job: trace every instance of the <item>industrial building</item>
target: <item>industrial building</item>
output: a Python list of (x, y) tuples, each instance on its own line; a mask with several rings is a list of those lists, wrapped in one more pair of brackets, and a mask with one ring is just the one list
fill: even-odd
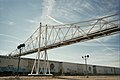
[[(85, 75), (86, 71), (85, 64), (72, 63), (66, 62), (53, 61), (49, 61), (51, 73), (54, 75)], [(0, 56), (0, 76), (5, 75), (15, 75), (17, 71), (18, 63), (18, 58), (15, 58), (14, 56), (14, 58), (6, 56)], [(120, 68), (114, 67), (103, 66), (93, 65), (89, 65), (89, 63), (87, 68), (88, 70), (88, 74), (91, 75), (119, 75), (120, 73)], [(19, 72), (20, 75), (26, 75), (31, 73), (31, 70), (33, 66), (34, 60), (34, 59), (25, 58), (21, 58)]]

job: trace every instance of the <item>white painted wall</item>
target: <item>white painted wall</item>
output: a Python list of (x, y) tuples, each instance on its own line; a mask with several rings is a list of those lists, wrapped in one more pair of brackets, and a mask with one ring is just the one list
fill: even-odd
[(54, 64), (54, 68), (50, 71), (53, 72), (59, 72), (60, 70), (60, 64), (59, 63), (54, 61), (50, 61), (49, 64), (51, 64), (49, 65)]
[[(62, 72), (65, 73), (72, 73), (70, 74), (79, 73), (85, 73), (86, 69), (86, 66), (83, 64), (72, 63), (64, 62), (60, 62), (62, 63), (55, 61), (49, 61), (49, 64), (54, 64), (54, 69), (50, 71), (55, 72), (57, 72), (55, 73), (60, 72), (61, 67), (62, 68)], [(14, 58), (2, 57), (0, 55), (0, 67), (5, 67), (12, 66), (17, 68), (18, 64), (18, 58)], [(120, 68), (111, 67), (103, 66), (96, 66), (97, 73), (100, 74), (115, 74), (116, 72), (116, 74), (120, 73)], [(21, 59), (20, 63), (20, 67), (25, 68), (27, 69), (25, 70), (30, 70), (31, 71), (33, 64), (34, 60), (32, 59)], [(88, 65), (88, 69), (88, 73), (93, 73), (93, 65)], [(90, 71), (89, 67), (91, 67), (91, 69)]]
[(66, 73), (73, 73), (73, 74), (78, 72), (77, 68), (77, 64), (73, 63), (71, 63), (63, 62), (62, 67), (63, 65), (63, 72)]

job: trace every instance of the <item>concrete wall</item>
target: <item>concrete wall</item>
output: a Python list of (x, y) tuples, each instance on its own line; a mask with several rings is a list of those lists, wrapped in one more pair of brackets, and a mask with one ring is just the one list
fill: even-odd
[(120, 68), (114, 68), (114, 74), (120, 74)]
[(77, 69), (77, 64), (73, 63), (62, 62), (64, 63), (62, 64), (63, 70), (64, 73), (76, 74), (78, 72)]
[(88, 70), (88, 74), (93, 74), (93, 66), (92, 65), (88, 65), (87, 70)]
[[(13, 72), (17, 71), (18, 65), (18, 58), (12, 58), (4, 57), (0, 57), (0, 68), (4, 71), (13, 71)], [(28, 70), (26, 70), (28, 66), (27, 67), (28, 63), (28, 60), (25, 60), (21, 59), (20, 62), (20, 66), (19, 71), (23, 72), (24, 70), (26, 72)]]
[[(58, 74), (56, 73), (63, 74), (72, 74), (70, 75), (75, 74), (86, 74), (86, 66), (83, 64), (72, 63), (64, 62), (53, 61), (49, 61), (50, 67), (51, 72), (55, 73)], [(120, 74), (120, 68), (111, 67), (103, 66), (97, 66), (96, 64), (95, 68), (93, 65), (88, 65), (87, 69), (89, 74), (116, 74)], [(0, 72), (4, 71), (4, 70), (8, 71), (11, 70), (9, 71), (13, 70), (13, 71), (17, 70), (18, 64), (18, 58), (12, 58), (4, 57), (0, 56)], [(23, 59), (25, 58), (21, 59), (20, 64), (20, 70), (24, 72), (28, 72), (30, 73), (32, 69), (34, 61), (34, 59)], [(42, 62), (41, 67), (43, 63), (44, 62)], [(96, 73), (95, 72), (96, 70)]]
[(80, 74), (84, 73), (84, 71), (85, 69), (83, 64), (77, 64), (77, 73), (81, 73)]
[(49, 64), (50, 64), (50, 68), (51, 72), (55, 72), (56, 73), (60, 72), (60, 68), (61, 66), (59, 65), (61, 64), (55, 61), (50, 61)]
[(115, 73), (114, 68), (115, 67), (110, 67), (100, 66), (96, 66), (97, 74), (114, 74)]

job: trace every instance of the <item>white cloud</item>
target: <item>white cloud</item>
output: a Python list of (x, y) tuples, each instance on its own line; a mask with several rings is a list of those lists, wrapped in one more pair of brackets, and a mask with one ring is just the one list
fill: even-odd
[(5, 24), (6, 26), (6, 24), (10, 26), (12, 26), (16, 24), (15, 22), (11, 21), (0, 21), (1, 24)]
[(10, 21), (9, 20), (8, 25), (12, 26), (15, 25), (15, 22)]
[(3, 36), (15, 39), (19, 41), (20, 41), (22, 40), (17, 37), (5, 34), (0, 34), (0, 36)]
[(21, 42), (15, 41), (11, 41), (13, 40), (9, 41), (11, 40), (5, 40), (3, 41), (11, 43), (17, 45)]
[(42, 15), (45, 16), (43, 15), (47, 16), (45, 15), (50, 15), (52, 11), (55, 4), (55, 0), (44, 0), (43, 3), (43, 10)]
[[(39, 24), (37, 23), (42, 22), (42, 24), (44, 24), (48, 23), (46, 24), (51, 23), (49, 24), (53, 23), (53, 20), (55, 23), (55, 19), (50, 16), (52, 12), (55, 2), (55, 0), (43, 0), (42, 5), (42, 9), (41, 16), (39, 17), (37, 17), (33, 19), (26, 19), (24, 20), (30, 23), (34, 23), (37, 27), (38, 25)], [(34, 8), (36, 8), (38, 5), (37, 4), (29, 3), (27, 4)], [(49, 15), (49, 16), (48, 17), (48, 15)], [(56, 21), (57, 21), (57, 20), (56, 19)]]
[(33, 8), (37, 8), (38, 6), (36, 4), (32, 3), (29, 3), (27, 4)]
[(46, 16), (55, 22), (61, 24), (66, 24), (64, 23), (59, 21), (52, 17), (48, 15)]
[(5, 55), (9, 54), (9, 51), (0, 50), (0, 55)]
[(101, 41), (99, 39), (95, 39), (96, 41), (103, 45), (105, 49), (110, 50), (111, 52), (115, 52), (113, 50), (106, 45)]
[(101, 53), (100, 53), (96, 55), (92, 55), (91, 53), (89, 61), (90, 64), (100, 65), (108, 66), (112, 66), (116, 67), (114, 66), (118, 67), (119, 65), (119, 53), (117, 52), (113, 52), (115, 53), (111, 52), (109, 53), (103, 53), (105, 54)]
[(30, 23), (37, 23), (39, 21), (31, 19), (29, 19), (24, 20)]
[(42, 14), (40, 18), (40, 20), (43, 24), (46, 23), (46, 22), (51, 24), (51, 22), (48, 17), (47, 15), (49, 15), (50, 16), (52, 12), (53, 8), (55, 4), (55, 0), (43, 0), (42, 6), (43, 4), (42, 10)]

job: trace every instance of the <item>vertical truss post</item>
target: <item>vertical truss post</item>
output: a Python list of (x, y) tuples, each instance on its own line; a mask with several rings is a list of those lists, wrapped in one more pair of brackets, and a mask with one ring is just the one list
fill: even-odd
[(38, 48), (38, 61), (37, 66), (37, 70), (36, 74), (39, 74), (40, 62), (40, 48), (41, 36), (41, 22), (40, 24), (39, 31), (39, 35)]
[(50, 75), (50, 69), (48, 61), (47, 48), (47, 44), (48, 41), (47, 36), (48, 38), (47, 33), (48, 35), (47, 30), (47, 26), (46, 24), (45, 31), (45, 47), (46, 49), (44, 50), (45, 54), (44, 52), (45, 55), (44, 60), (44, 72), (42, 73), (47, 74), (47, 70), (48, 71)]
[[(27, 75), (38, 76), (38, 75), (41, 76), (50, 76), (53, 74), (50, 74), (50, 68), (48, 62), (47, 48), (47, 24), (45, 28), (41, 28), (43, 27), (42, 26), (40, 22), (39, 32), (38, 45), (38, 54), (36, 55), (38, 55), (35, 60), (33, 66), (33, 67), (31, 72), (32, 73)], [(42, 39), (41, 41), (42, 35), (40, 34), (42, 34), (41, 30), (42, 32), (42, 29), (45, 29), (45, 42), (44, 40), (45, 43), (44, 44), (46, 49), (45, 49), (43, 54), (40, 49), (41, 45), (42, 41), (41, 43)], [(37, 73), (33, 74), (35, 68), (36, 68), (36, 72)], [(43, 59), (43, 61), (39, 61), (42, 59)], [(46, 73), (49, 72), (49, 74)], [(36, 61), (36, 59), (37, 59), (37, 60)]]
[[(44, 72), (42, 73), (46, 74), (47, 72), (47, 61), (46, 63), (47, 59), (47, 50), (45, 49), (45, 53), (44, 62)], [(45, 48), (47, 47), (47, 26), (46, 24), (45, 31)]]
[[(40, 25), (39, 29), (39, 33), (38, 37), (39, 35), (38, 40), (38, 57), (37, 55), (32, 68), (31, 74), (27, 74), (30, 75), (38, 75), (40, 70), (39, 71), (40, 67), (40, 49), (41, 37), (41, 22)], [(35, 68), (36, 68), (35, 72), (36, 70), (36, 74), (33, 74)]]

